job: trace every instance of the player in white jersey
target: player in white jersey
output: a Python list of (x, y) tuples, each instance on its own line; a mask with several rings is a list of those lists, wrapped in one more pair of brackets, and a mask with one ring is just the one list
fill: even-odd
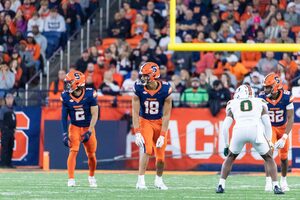
[[(228, 158), (223, 162), (219, 184), (215, 193), (224, 193), (226, 179), (230, 172), (234, 161), (241, 151), (246, 143), (251, 143), (252, 145), (265, 161), (272, 178), (274, 194), (284, 194), (278, 185), (277, 176), (277, 167), (272, 155), (272, 150), (271, 152), (272, 145), (271, 141), (272, 135), (272, 131), (270, 119), (268, 115), (268, 108), (264, 100), (259, 98), (254, 98), (254, 90), (248, 85), (242, 85), (235, 91), (234, 99), (228, 102), (226, 109), (226, 117), (223, 123), (222, 130), (221, 130), (224, 136), (225, 145), (224, 154)], [(235, 124), (233, 128), (232, 138), (229, 146), (229, 129), (233, 121), (235, 119)]]

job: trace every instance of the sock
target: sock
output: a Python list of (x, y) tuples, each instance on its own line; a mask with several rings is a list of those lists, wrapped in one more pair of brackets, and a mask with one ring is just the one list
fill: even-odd
[(271, 177), (266, 177), (266, 183), (271, 183), (272, 181)]
[(79, 152), (71, 151), (70, 150), (67, 162), (67, 166), (69, 179), (74, 179), (74, 173), (76, 165), (76, 161), (77, 153)]
[(89, 176), (93, 177), (96, 169), (97, 164), (96, 159), (95, 153), (88, 153), (88, 160), (89, 172)]
[(273, 183), (273, 189), (274, 187), (279, 185), (278, 182), (279, 181), (275, 181), (271, 182)]
[(225, 189), (225, 185), (226, 179), (220, 178), (219, 183), (219, 185), (222, 185), (222, 188)]
[(281, 176), (281, 182), (286, 182), (287, 181), (286, 177)]
[(162, 176), (160, 176), (156, 175), (155, 180), (161, 182), (162, 180)]
[(144, 175), (138, 175), (138, 182), (143, 183), (145, 183)]

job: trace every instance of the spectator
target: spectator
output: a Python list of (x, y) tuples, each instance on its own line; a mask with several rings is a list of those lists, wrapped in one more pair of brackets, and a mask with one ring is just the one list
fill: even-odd
[(272, 72), (276, 72), (277, 70), (277, 65), (278, 61), (275, 59), (274, 58), (274, 53), (272, 52), (266, 52), (266, 54), (265, 58), (261, 58), (257, 64), (258, 72), (264, 76)]
[(119, 86), (121, 88), (123, 81), (123, 77), (117, 70), (117, 64), (116, 60), (111, 60), (109, 64), (109, 71), (111, 71), (113, 75), (113, 79)]
[(270, 23), (272, 19), (273, 18), (277, 19), (275, 17), (277, 10), (276, 5), (272, 4), (271, 4), (268, 9), (268, 13), (267, 13), (265, 18), (263, 20), (265, 25), (266, 24), (270, 24)]
[(290, 53), (283, 53), (283, 57), (282, 60), (280, 60), (278, 64), (280, 71), (282, 71), (284, 73), (286, 81), (290, 82), (294, 77), (298, 69), (298, 65), (294, 60), (293, 61)]
[[(170, 43), (169, 28), (168, 28), (165, 36), (162, 36), (159, 41), (159, 46), (161, 47), (165, 54), (173, 54), (173, 51), (167, 49), (167, 45)], [(180, 37), (176, 35), (175, 40), (176, 43), (182, 43), (182, 41)]]
[(24, 16), (22, 11), (20, 10), (18, 10), (15, 17), (13, 21), (14, 21), (14, 24), (16, 28), (16, 31), (19, 31), (23, 33), (24, 34), (26, 33), (27, 27), (27, 22), (25, 17)]
[(189, 72), (185, 69), (181, 69), (180, 72), (179, 76), (180, 74), (181, 83), (186, 87), (188, 84), (190, 77), (190, 76)]
[(120, 89), (120, 88), (117, 83), (113, 79), (113, 75), (112, 71), (107, 71), (104, 73), (104, 77), (103, 82), (100, 87), (99, 89), (101, 90), (102, 94), (107, 95), (113, 95), (111, 96), (119, 95)]
[(86, 71), (88, 63), (92, 62), (94, 61), (90, 58), (89, 53), (87, 50), (84, 50), (81, 55), (81, 56), (82, 57), (77, 60), (75, 65), (77, 70), (83, 73)]
[(220, 29), (219, 30), (217, 34), (218, 35), (218, 39), (222, 42), (226, 43), (227, 39), (230, 38), (234, 37), (235, 32), (234, 31), (231, 27), (227, 22), (223, 22)]
[(247, 39), (252, 39), (256, 38), (259, 31), (263, 31), (263, 29), (261, 25), (261, 21), (262, 21), (260, 17), (259, 16), (255, 16), (254, 18), (253, 16), (253, 24), (248, 27), (247, 32), (246, 30)]
[(123, 6), (125, 13), (125, 17), (128, 21), (129, 19), (132, 25), (135, 21), (135, 19), (137, 12), (136, 10), (131, 8), (129, 3), (127, 2), (123, 2)]
[(155, 23), (153, 17), (150, 15), (148, 15), (149, 13), (147, 9), (147, 7), (143, 7), (141, 10), (141, 13), (144, 17), (144, 21), (148, 26), (148, 31), (151, 35), (155, 35)]
[(35, 64), (35, 70), (37, 73), (40, 69), (40, 63), (41, 65), (40, 58), (41, 54), (40, 53), (41, 49), (40, 51), (40, 45), (35, 42), (37, 41), (35, 41), (33, 33), (28, 33), (27, 36), (27, 43), (26, 50), (31, 53)]
[(253, 71), (249, 76), (246, 76), (243, 82), (243, 84), (247, 84), (251, 86), (254, 89), (255, 93), (256, 97), (263, 88), (263, 86), (264, 76), (262, 75), (257, 71)]
[(97, 61), (97, 59), (100, 55), (98, 50), (96, 46), (92, 46), (91, 48), (90, 46), (89, 52), (91, 60), (92, 58), (93, 63), (96, 63)]
[(12, 53), (12, 55), (10, 63), (10, 69), (15, 75), (15, 79), (14, 88), (19, 89), (17, 88), (24, 87), (25, 87), (25, 83), (24, 80), (20, 79), (22, 78), (23, 71), (21, 67), (21, 59), (18, 53), (18, 50), (16, 49), (14, 49)]
[(277, 43), (294, 43), (294, 40), (288, 36), (289, 31), (285, 28), (282, 28), (280, 32), (280, 36), (281, 37), (277, 38)]
[(155, 64), (156, 62), (159, 66), (164, 65), (162, 66), (167, 66), (168, 62), (168, 58), (167, 57), (163, 52), (161, 47), (159, 46), (157, 46), (155, 50), (155, 56), (154, 54)]
[(64, 90), (64, 80), (66, 75), (66, 71), (64, 70), (60, 70), (59, 69), (57, 78), (56, 80), (51, 82), (49, 90), (49, 97), (50, 103), (53, 99), (54, 100), (58, 101), (59, 100), (61, 96), (61, 92), (65, 91)]
[(266, 29), (265, 34), (266, 38), (273, 40), (273, 41), (277, 39), (275, 38), (278, 38), (281, 27), (279, 26), (275, 17), (272, 17), (270, 20), (270, 24)]
[(155, 62), (155, 60), (153, 56), (153, 50), (149, 48), (149, 44), (147, 39), (142, 39), (139, 44), (137, 48), (133, 50), (129, 58), (129, 59), (133, 65), (133, 69), (139, 70), (138, 69), (138, 65), (139, 67), (142, 62), (146, 62), (150, 61)]
[(137, 70), (132, 70), (131, 73), (130, 78), (126, 79), (123, 83), (121, 88), (122, 94), (123, 95), (128, 95), (133, 96), (134, 94), (134, 85), (137, 80), (139, 75)]
[(241, 82), (246, 74), (248, 73), (248, 71), (242, 63), (238, 62), (238, 59), (236, 55), (232, 54), (228, 57), (227, 58), (227, 64), (225, 66), (236, 78), (238, 82)]
[(1, 166), (7, 168), (13, 168), (12, 163), (12, 159), (14, 144), (14, 135), (16, 128), (16, 115), (15, 115), (13, 106), (14, 102), (14, 97), (11, 93), (7, 93), (5, 97), (5, 105), (1, 107), (0, 112), (0, 118), (1, 130), (2, 134), (1, 137), (1, 144), (2, 148), (1, 155)]
[(118, 12), (114, 14), (114, 20), (110, 26), (108, 31), (109, 37), (124, 38), (125, 38), (129, 37), (130, 23), (130, 22), (128, 23), (126, 19), (122, 19), (122, 15)]
[(147, 15), (152, 17), (155, 23), (155, 27), (156, 29), (160, 29), (164, 27), (165, 25), (165, 19), (161, 16), (159, 12), (155, 11), (155, 7), (153, 2), (152, 1), (148, 1), (147, 6)]
[(226, 10), (227, 11), (223, 12), (222, 11), (221, 18), (224, 22), (227, 18), (228, 20), (228, 16), (232, 16), (233, 17), (235, 21), (240, 21), (240, 14), (236, 11), (234, 9), (233, 3), (228, 3), (227, 8), (226, 6)]
[(228, 73), (224, 73), (222, 74), (220, 79), (222, 83), (224, 88), (227, 88), (230, 92), (232, 97), (232, 95), (233, 95), (235, 91), (235, 87), (232, 82), (231, 79), (230, 75)]
[(27, 45), (26, 41), (22, 40), (19, 45), (19, 54), (21, 58), (22, 62), (21, 61), (21, 65), (23, 72), (23, 74), (25, 82), (27, 82), (33, 74), (33, 71), (35, 66), (35, 62), (31, 53), (32, 52), (27, 51), (26, 49), (26, 45)]
[(196, 23), (193, 18), (193, 12), (191, 10), (187, 10), (184, 17), (184, 20), (180, 21), (179, 24), (179, 28), (178, 26), (179, 31), (179, 35), (182, 36), (184, 36), (186, 34), (195, 35), (196, 25)]
[(138, 38), (142, 38), (144, 33), (147, 31), (148, 27), (149, 26), (145, 23), (142, 15), (138, 13), (137, 15), (136, 13), (136, 18), (134, 23), (132, 24), (131, 29), (131, 37)]
[(65, 19), (58, 13), (56, 8), (52, 8), (50, 11), (50, 15), (45, 18), (44, 27), (44, 31), (47, 32), (51, 32), (58, 33), (60, 37), (60, 35), (61, 33), (66, 31), (66, 28)]
[[(175, 73), (180, 73), (178, 72), (182, 69), (187, 69), (188, 71), (192, 71), (193, 66), (192, 59), (193, 55), (192, 52), (182, 51), (176, 51), (172, 56), (171, 60), (175, 66)], [(187, 42), (187, 41), (191, 41), (191, 36), (192, 35), (186, 34), (184, 38), (185, 38), (184, 41)]]
[(155, 49), (157, 45), (157, 43), (153, 37), (152, 38), (149, 32), (145, 32), (143, 35), (143, 38), (148, 40), (150, 50), (151, 49)]
[(48, 6), (48, 1), (46, 0), (41, 0), (40, 4), (40, 8), (38, 12), (41, 18), (44, 20), (50, 15), (50, 10)]
[(47, 38), (40, 33), (39, 31), (39, 27), (37, 25), (33, 25), (32, 30), (32, 32), (34, 39), (36, 42), (40, 47), (40, 53), (42, 57), (43, 64), (47, 63), (46, 62), (46, 56), (47, 42)]
[(275, 15), (277, 22), (277, 24), (281, 27), (283, 27), (285, 23), (283, 15), (281, 11), (277, 11), (276, 15)]
[(32, 17), (36, 10), (35, 6), (33, 4), (32, 6), (30, 0), (24, 0), (23, 4), (18, 8), (17, 13), (20, 10), (22, 13), (26, 21), (28, 22), (28, 20)]
[(286, 13), (284, 15), (284, 20), (288, 22), (293, 26), (297, 26), (300, 25), (300, 15), (296, 13), (296, 4), (293, 2), (289, 2), (287, 6)]
[(84, 74), (85, 74), (86, 80), (88, 84), (88, 80), (90, 80), (90, 85), (87, 85), (90, 87), (95, 89), (99, 88), (103, 80), (102, 81), (103, 77), (98, 73), (97, 74), (97, 70), (95, 70), (95, 65), (92, 63), (88, 63), (87, 68), (87, 69)]
[(11, 71), (10, 70), (7, 62), (4, 62), (0, 63), (0, 80), (1, 78), (0, 85), (0, 89), (5, 90), (9, 90), (13, 88), (15, 81), (15, 74)]
[(207, 90), (203, 89), (199, 87), (200, 85), (199, 78), (195, 77), (191, 79), (191, 87), (184, 90), (184, 91), (181, 97), (181, 101), (183, 106), (192, 107), (202, 107), (207, 105), (208, 99), (208, 95)]
[(209, 68), (213, 68), (214, 66), (215, 61), (216, 61), (215, 57), (215, 53), (213, 52), (208, 52), (204, 54), (201, 58), (196, 64), (196, 71), (197, 73), (201, 73), (205, 71), (205, 69)]
[(33, 27), (34, 26), (38, 26), (39, 32), (42, 33), (44, 28), (44, 23), (43, 19), (39, 16), (38, 12), (36, 12), (32, 15), (34, 16), (30, 19), (29, 19), (27, 27), (27, 31), (30, 32), (32, 31)]
[(203, 89), (207, 90), (211, 87), (210, 86), (207, 81), (207, 78), (206, 73), (202, 72), (204, 73), (200, 73), (199, 77), (199, 81), (200, 85), (199, 87)]
[(11, 1), (9, 0), (5, 0), (4, 2), (4, 6), (2, 11), (0, 13), (4, 13), (4, 15), (11, 15), (9, 16), (13, 19), (14, 18), (16, 13), (14, 12), (16, 11), (11, 10)]
[(214, 81), (218, 79), (213, 73), (213, 72), (212, 68), (207, 68), (205, 69), (206, 81), (210, 87), (211, 87)]
[(213, 116), (216, 116), (220, 111), (222, 107), (226, 107), (227, 102), (231, 99), (231, 95), (229, 90), (223, 86), (222, 82), (219, 80), (215, 80), (212, 85), (212, 87), (209, 91), (209, 107), (211, 112)]
[(208, 15), (208, 11), (209, 11), (206, 5), (203, 1), (199, 0), (194, 0), (189, 2), (189, 9), (193, 11), (194, 15), (194, 20), (196, 21), (200, 21), (200, 18), (204, 16), (207, 16)]

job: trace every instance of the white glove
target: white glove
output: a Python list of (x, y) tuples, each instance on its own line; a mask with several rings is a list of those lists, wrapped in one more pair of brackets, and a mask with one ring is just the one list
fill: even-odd
[(161, 148), (164, 144), (164, 136), (159, 136), (158, 140), (157, 138), (156, 146), (157, 148)]
[(289, 135), (285, 134), (275, 143), (274, 148), (279, 149), (283, 148), (285, 144), (288, 137), (288, 136)]
[(143, 137), (140, 132), (137, 132), (135, 135), (135, 142), (137, 146), (142, 147), (143, 147), (143, 146), (145, 142)]

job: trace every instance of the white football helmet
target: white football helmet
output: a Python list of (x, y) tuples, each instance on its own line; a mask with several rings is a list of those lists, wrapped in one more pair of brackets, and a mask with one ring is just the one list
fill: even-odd
[(244, 99), (251, 98), (255, 97), (255, 93), (252, 87), (248, 85), (242, 85), (240, 86), (239, 86), (235, 92), (234, 97), (234, 99)]

